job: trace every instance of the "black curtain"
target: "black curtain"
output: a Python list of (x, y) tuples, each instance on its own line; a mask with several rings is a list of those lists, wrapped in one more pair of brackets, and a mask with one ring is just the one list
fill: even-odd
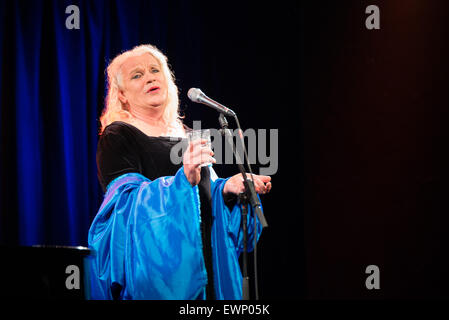
[[(324, 299), (439, 298), (448, 298), (449, 243), (448, 160), (449, 65), (448, 61), (449, 5), (447, 1), (410, 1), (311, 1), (302, 7), (305, 41), (302, 74), (307, 77), (304, 83), (304, 108), (303, 112), (305, 177), (304, 184), (304, 202), (308, 297)], [(377, 5), (380, 13), (380, 29), (368, 30), (364, 23), (369, 15), (365, 12), (367, 5)], [(365, 272), (368, 265), (378, 265), (380, 273), (380, 290), (366, 288), (365, 282), (369, 275)]]

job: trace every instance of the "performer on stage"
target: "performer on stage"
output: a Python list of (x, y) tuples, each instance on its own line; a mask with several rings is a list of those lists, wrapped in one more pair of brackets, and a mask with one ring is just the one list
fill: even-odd
[[(98, 144), (97, 155), (98, 177), (105, 193), (104, 200), (89, 230), (88, 244), (96, 252), (90, 263), (91, 298), (96, 299), (242, 299), (242, 279), (238, 258), (243, 249), (241, 225), (241, 209), (237, 202), (237, 195), (245, 190), (240, 174), (224, 179), (218, 178), (211, 166), (199, 166), (205, 163), (216, 163), (211, 148), (205, 145), (205, 140), (197, 140), (189, 144), (183, 155), (183, 163), (174, 165), (170, 158), (170, 150), (176, 143), (187, 143), (186, 134), (189, 130), (182, 122), (178, 112), (178, 91), (164, 55), (153, 45), (142, 45), (119, 55), (108, 66), (108, 91), (105, 108), (101, 117), (101, 133)], [(254, 175), (254, 182), (257, 194), (264, 194), (271, 190), (271, 177)], [(248, 218), (248, 249), (253, 250), (254, 216), (251, 209)], [(261, 232), (261, 226), (257, 220), (257, 238)]]

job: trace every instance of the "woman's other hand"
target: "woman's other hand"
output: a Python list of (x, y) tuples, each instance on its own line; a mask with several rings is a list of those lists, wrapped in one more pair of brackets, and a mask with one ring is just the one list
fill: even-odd
[[(227, 180), (222, 193), (226, 195), (231, 193), (237, 195), (245, 191), (244, 183), (242, 175), (240, 173), (233, 176)], [(271, 176), (257, 175), (253, 174), (255, 190), (258, 194), (264, 194), (269, 193), (272, 187), (271, 180)], [(251, 180), (251, 175), (247, 173), (247, 178)]]

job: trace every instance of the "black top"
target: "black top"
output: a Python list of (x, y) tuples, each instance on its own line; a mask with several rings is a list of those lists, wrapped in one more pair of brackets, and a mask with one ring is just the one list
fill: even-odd
[[(151, 180), (164, 176), (174, 176), (183, 163), (175, 164), (170, 160), (170, 152), (172, 147), (180, 142), (186, 145), (187, 139), (168, 137), (153, 137), (147, 135), (137, 128), (127, 123), (119, 121), (115, 121), (105, 128), (99, 140), (97, 150), (97, 156), (98, 178), (104, 192), (109, 183), (116, 178), (126, 173), (135, 172), (139, 173)], [(207, 167), (201, 168), (201, 180), (198, 186), (199, 190), (201, 209), (201, 230), (203, 246), (203, 252), (208, 278), (208, 284), (206, 288), (206, 295), (207, 299), (214, 299), (213, 276), (211, 245), (211, 229), (213, 221), (211, 202), (210, 173)], [(227, 205), (230, 206), (234, 205), (227, 199)]]

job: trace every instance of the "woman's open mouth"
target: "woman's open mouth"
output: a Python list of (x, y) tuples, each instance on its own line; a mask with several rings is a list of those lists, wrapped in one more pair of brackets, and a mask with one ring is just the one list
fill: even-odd
[(148, 93), (150, 93), (158, 91), (160, 88), (161, 87), (155, 86), (151, 87), (147, 92)]

